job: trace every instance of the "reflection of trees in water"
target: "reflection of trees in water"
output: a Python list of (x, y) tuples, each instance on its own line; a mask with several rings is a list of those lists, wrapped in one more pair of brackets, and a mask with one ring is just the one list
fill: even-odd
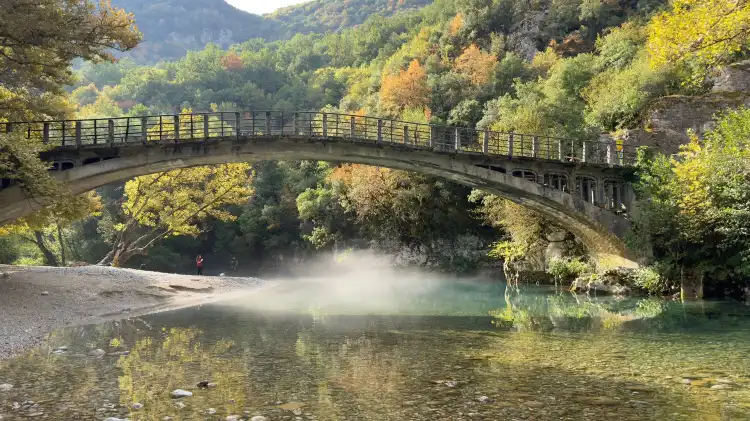
[(548, 295), (530, 294), (508, 289), (505, 296), (506, 306), (488, 313), (495, 319), (494, 324), (501, 328), (523, 331), (579, 331), (625, 329), (632, 326), (628, 323), (655, 318), (662, 315), (667, 308), (667, 302), (657, 298), (627, 299), (619, 300), (608, 297), (603, 298), (567, 293), (560, 293)]
[[(148, 419), (161, 420), (163, 416), (173, 413), (174, 407), (168, 395), (171, 390), (181, 388), (192, 390), (199, 381), (209, 379), (222, 386), (211, 392), (211, 399), (226, 402), (229, 411), (240, 410), (244, 404), (245, 385), (250, 384), (246, 359), (228, 355), (228, 351), (235, 345), (233, 341), (221, 340), (205, 345), (201, 340), (199, 330), (188, 328), (162, 329), (160, 337), (147, 337), (137, 340), (131, 348), (129, 355), (121, 357), (117, 364), (122, 371), (119, 381), (120, 391), (120, 403), (127, 406), (137, 401), (146, 405), (139, 419)], [(190, 402), (196, 404), (203, 400), (198, 392), (195, 399)], [(235, 403), (228, 403), (231, 398)]]
[(367, 416), (390, 413), (394, 409), (393, 404), (401, 401), (407, 378), (405, 374), (410, 369), (418, 369), (414, 365), (415, 361), (404, 354), (404, 349), (394, 342), (393, 334), (384, 333), (375, 335), (357, 334), (332, 341), (330, 332), (312, 327), (299, 332), (296, 348), (298, 356), (312, 365), (319, 380), (318, 401), (319, 417), (334, 420), (338, 419), (344, 405), (349, 408), (360, 406), (367, 408)]

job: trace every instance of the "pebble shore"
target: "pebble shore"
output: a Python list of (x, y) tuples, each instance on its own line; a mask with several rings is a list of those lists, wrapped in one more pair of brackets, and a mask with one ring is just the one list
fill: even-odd
[(223, 294), (260, 288), (268, 283), (256, 278), (217, 277), (171, 274), (138, 270), (96, 266), (87, 266), (66, 268), (46, 267), (24, 267), (0, 265), (0, 360), (7, 359), (41, 343), (51, 331), (66, 326), (95, 323), (183, 307), (215, 299)]

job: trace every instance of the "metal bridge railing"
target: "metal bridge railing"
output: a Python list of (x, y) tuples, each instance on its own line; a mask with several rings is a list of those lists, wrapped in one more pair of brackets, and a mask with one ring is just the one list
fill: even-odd
[(551, 161), (574, 162), (625, 167), (635, 165), (636, 147), (597, 140), (579, 140), (515, 133), (506, 133), (461, 127), (433, 125), (359, 115), (314, 112), (244, 111), (240, 112), (222, 112), (74, 120), (7, 123), (0, 123), (0, 130), (7, 132), (22, 131), (29, 138), (37, 138), (54, 147), (65, 148), (77, 148), (93, 146), (116, 146), (126, 144), (176, 143), (221, 138), (242, 138), (283, 136), (322, 139), (343, 139), (358, 143), (386, 144), (448, 152), (479, 154), (506, 157), (522, 157)]

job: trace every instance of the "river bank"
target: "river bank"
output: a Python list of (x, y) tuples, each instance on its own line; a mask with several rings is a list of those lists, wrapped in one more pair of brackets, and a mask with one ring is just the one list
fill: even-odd
[(55, 329), (68, 326), (102, 322), (107, 320), (131, 317), (193, 305), (214, 299), (220, 295), (266, 286), (272, 284), (256, 278), (215, 277), (171, 274), (131, 269), (91, 266), (66, 268), (46, 267), (25, 267), (0, 265), (0, 360), (12, 357), (42, 342), (47, 334)]

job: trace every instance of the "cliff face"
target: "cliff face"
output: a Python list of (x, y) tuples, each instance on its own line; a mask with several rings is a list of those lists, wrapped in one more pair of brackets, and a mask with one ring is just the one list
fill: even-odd
[(714, 86), (711, 92), (702, 96), (672, 96), (660, 98), (652, 103), (647, 114), (646, 120), (643, 128), (631, 131), (625, 135), (628, 142), (652, 147), (664, 153), (673, 154), (679, 150), (679, 145), (689, 142), (688, 129), (700, 136), (712, 127), (714, 114), (728, 108), (736, 108), (742, 106), (750, 107), (750, 61), (743, 61), (724, 68), (714, 80)]

